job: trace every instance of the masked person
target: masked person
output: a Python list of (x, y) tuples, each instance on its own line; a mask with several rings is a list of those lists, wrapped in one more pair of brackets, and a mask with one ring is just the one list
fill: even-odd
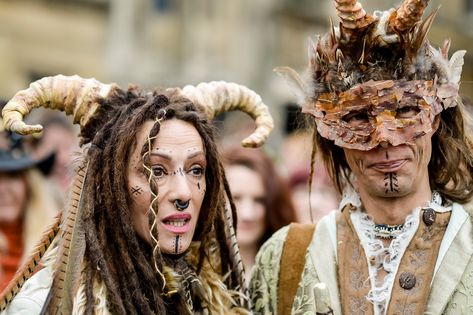
[[(25, 150), (22, 136), (4, 131), (0, 131), (0, 261), (0, 290), (4, 289), (28, 254), (36, 244), (37, 238), (51, 222), (59, 207), (44, 174), (49, 172), (55, 157), (54, 153), (50, 154), (39, 160), (34, 160)], [(3, 126), (1, 118), (0, 122)]]
[[(20, 119), (33, 108), (40, 105), (63, 110), (81, 125), (81, 140), (85, 150), (82, 163), (76, 172), (69, 202), (60, 224), (56, 223), (45, 235), (28, 265), (9, 287), (0, 303), (8, 315), (23, 311), (29, 314), (45, 313), (64, 314), (246, 314), (245, 302), (242, 298), (244, 276), (232, 223), (235, 210), (225, 208), (228, 189), (214, 141), (210, 120), (224, 110), (243, 109), (258, 120), (256, 132), (243, 142), (248, 146), (258, 146), (264, 141), (272, 127), (272, 120), (258, 95), (245, 87), (223, 82), (187, 86), (183, 89), (159, 89), (147, 92), (131, 86), (126, 92), (113, 84), (104, 84), (92, 79), (57, 76), (42, 79), (16, 94), (3, 110), (6, 127), (21, 134), (41, 130), (40, 126), (27, 126)], [(57, 246), (56, 251), (45, 255), (54, 261), (30, 278), (19, 293), (17, 288), (21, 286), (53, 238)]]
[(311, 115), (316, 123), (313, 147), (318, 147), (338, 188), (344, 195), (337, 211), (321, 219), (314, 229), (309, 226), (285, 228), (276, 233), (259, 251), (250, 286), (254, 314), (464, 314), (473, 308), (473, 266), (472, 207), (467, 205), (473, 194), (473, 166), (472, 143), (466, 129), (464, 107), (458, 94), (464, 51), (455, 52), (448, 60), (449, 41), (437, 50), (428, 43), (426, 36), (435, 14), (421, 20), (428, 1), (406, 0), (396, 9), (366, 15), (360, 2), (336, 0), (335, 4), (341, 23), (309, 46), (310, 56), (307, 82), (301, 79), (293, 69), (285, 68), (278, 69), (297, 89), (305, 113)]

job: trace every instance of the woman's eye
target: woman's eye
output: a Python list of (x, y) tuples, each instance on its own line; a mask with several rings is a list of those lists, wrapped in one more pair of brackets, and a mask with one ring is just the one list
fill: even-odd
[(396, 114), (396, 118), (410, 118), (416, 116), (420, 111), (419, 107), (415, 106), (407, 106), (397, 109)]
[(190, 174), (197, 177), (201, 177), (204, 173), (204, 168), (200, 166), (193, 166), (190, 170)]
[(351, 112), (345, 115), (342, 119), (346, 122), (351, 125), (356, 125), (369, 122), (369, 117), (367, 112), (365, 111), (354, 111), (356, 112)]
[(155, 166), (151, 168), (154, 176), (158, 178), (161, 178), (165, 176), (166, 174), (165, 169), (163, 167), (159, 166)]

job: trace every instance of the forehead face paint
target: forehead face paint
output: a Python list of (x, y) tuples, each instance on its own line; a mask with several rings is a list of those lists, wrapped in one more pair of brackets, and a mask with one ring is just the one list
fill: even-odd
[(382, 142), (388, 142), (394, 146), (402, 144), (413, 144), (416, 139), (432, 131), (432, 124), (435, 118), (442, 110), (442, 104), (439, 98), (439, 89), (435, 87), (433, 81), (399, 81), (387, 80), (385, 81), (370, 81), (355, 86), (345, 92), (335, 93), (322, 93), (318, 95), (315, 106), (310, 109), (305, 108), (305, 112), (312, 114), (315, 118), (318, 132), (325, 138), (335, 141), (336, 145), (346, 148), (366, 151), (372, 149)]

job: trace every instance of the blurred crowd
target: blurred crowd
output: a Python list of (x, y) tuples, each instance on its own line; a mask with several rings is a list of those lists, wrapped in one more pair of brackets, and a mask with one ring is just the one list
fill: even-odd
[[(286, 128), (283, 139), (275, 145), (257, 149), (242, 148), (235, 139), (243, 139), (239, 135), (252, 129), (252, 124), (245, 128), (246, 120), (232, 121), (221, 123), (222, 128), (219, 133), (221, 137), (219, 143), (227, 178), (238, 215), (237, 230), (237, 237), (248, 281), (258, 248), (278, 229), (293, 222), (309, 223), (315, 222), (332, 210), (336, 209), (338, 197), (322, 162), (316, 156), (313, 165), (313, 174), (311, 174), (311, 156), (312, 148), (310, 128), (306, 124), (294, 121), (300, 118), (288, 114), (287, 119), (297, 128)], [(40, 134), (32, 136), (22, 136), (4, 131), (2, 122), (0, 132), (0, 290), (4, 289), (45, 229), (51, 221), (65, 206), (66, 195), (72, 178), (75, 157), (81, 149), (78, 140), (78, 130), (65, 116), (46, 110), (39, 110), (31, 119), (45, 127)], [(233, 130), (240, 130), (237, 135)]]

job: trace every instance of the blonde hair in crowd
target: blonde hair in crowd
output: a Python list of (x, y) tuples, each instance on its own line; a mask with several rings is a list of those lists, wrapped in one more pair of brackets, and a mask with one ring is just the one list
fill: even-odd
[(59, 202), (51, 185), (37, 169), (30, 169), (25, 171), (26, 175), (25, 177), (28, 189), (28, 199), (24, 211), (24, 224), (23, 235), (24, 245), (23, 260), (28, 256), (38, 241), (46, 227), (52, 223), (52, 219), (59, 210)]

